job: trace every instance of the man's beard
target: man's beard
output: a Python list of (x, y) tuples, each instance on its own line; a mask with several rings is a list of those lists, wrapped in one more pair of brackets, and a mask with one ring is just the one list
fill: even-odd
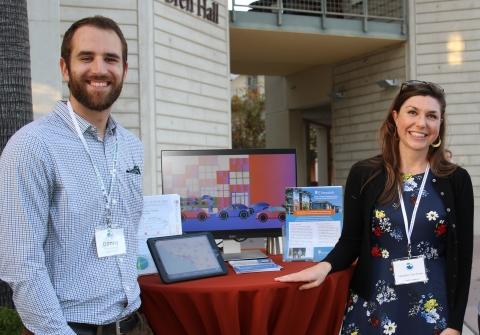
[[(122, 90), (123, 83), (123, 79), (118, 83), (113, 77), (107, 76), (91, 76), (89, 77), (85, 76), (75, 77), (69, 70), (69, 80), (68, 85), (71, 95), (81, 104), (91, 110), (100, 111), (106, 110), (113, 105), (113, 104), (118, 98)], [(87, 89), (87, 80), (108, 81), (111, 88), (109, 92), (103, 93), (97, 92), (93, 93), (89, 93)]]

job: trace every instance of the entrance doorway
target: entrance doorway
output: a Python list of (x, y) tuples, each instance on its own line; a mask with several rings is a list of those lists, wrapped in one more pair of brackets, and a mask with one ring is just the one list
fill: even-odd
[(306, 145), (307, 143), (307, 168), (308, 186), (325, 185), (331, 185), (332, 179), (332, 164), (330, 134), (330, 126), (328, 125), (318, 123), (311, 121), (307, 121), (306, 133), (307, 137)]

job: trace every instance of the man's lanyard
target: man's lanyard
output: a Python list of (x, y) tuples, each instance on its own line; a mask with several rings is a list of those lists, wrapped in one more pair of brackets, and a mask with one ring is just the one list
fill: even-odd
[(116, 179), (116, 171), (118, 152), (118, 139), (115, 133), (115, 147), (113, 160), (113, 164), (111, 172), (111, 177), (110, 188), (107, 194), (105, 185), (100, 173), (95, 163), (88, 146), (86, 141), (81, 131), (70, 102), (71, 101), (67, 101), (67, 105), (69, 112), (71, 118), (78, 136), (80, 139), (89, 157), (95, 172), (98, 181), (100, 185), (105, 204), (106, 221), (107, 227), (111, 228), (112, 224), (112, 213), (111, 206), (112, 200), (111, 195), (114, 187), (114, 183)]
[(401, 206), (404, 223), (408, 244), (408, 257), (411, 258), (411, 237), (414, 225), (417, 212), (427, 179), (429, 171), (429, 162), (427, 164), (420, 188), (419, 189), (417, 197), (412, 214), (409, 227), (408, 222), (401, 188), (403, 188), (403, 185), (399, 186), (398, 192), (400, 204)]

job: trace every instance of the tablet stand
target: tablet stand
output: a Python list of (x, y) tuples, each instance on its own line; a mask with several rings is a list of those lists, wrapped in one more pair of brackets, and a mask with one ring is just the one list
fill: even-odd
[(224, 254), (239, 253), (241, 252), (241, 247), (240, 242), (238, 242), (232, 239), (224, 239), (223, 242), (223, 252)]

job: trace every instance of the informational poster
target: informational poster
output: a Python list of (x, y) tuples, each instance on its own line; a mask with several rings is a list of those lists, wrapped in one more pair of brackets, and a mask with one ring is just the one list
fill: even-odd
[(165, 194), (167, 195), (144, 196), (144, 202), (143, 211), (138, 230), (138, 244), (137, 267), (139, 275), (158, 273), (150, 253), (146, 242), (148, 238), (182, 234), (181, 215), (180, 210), (180, 196), (176, 194)]
[(343, 198), (341, 186), (316, 186), (314, 187), (303, 187), (287, 188), (285, 202), (287, 214), (284, 230), (284, 250), (283, 255), (284, 261), (306, 260), (321, 261), (332, 249), (338, 240), (341, 234), (343, 218)]

